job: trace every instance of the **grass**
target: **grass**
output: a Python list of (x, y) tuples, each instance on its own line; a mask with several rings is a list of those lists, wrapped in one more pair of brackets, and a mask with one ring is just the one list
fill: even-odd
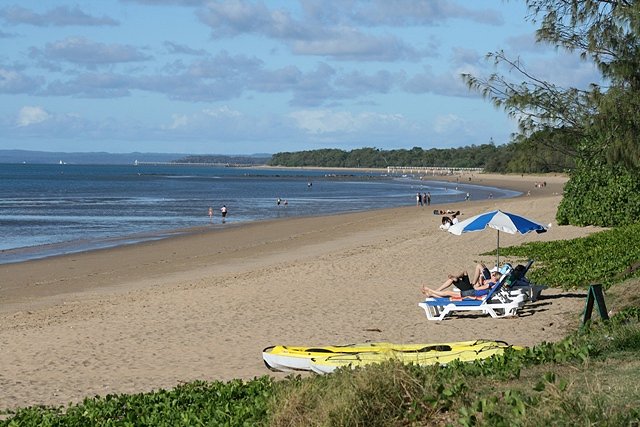
[[(501, 256), (512, 257), (525, 261), (530, 258), (536, 260), (527, 276), (535, 282), (543, 283), (550, 286), (562, 288), (566, 290), (577, 287), (582, 287), (595, 283), (602, 283), (607, 289), (613, 284), (621, 283), (624, 279), (632, 277), (640, 277), (640, 246), (635, 242), (640, 242), (640, 223), (626, 225), (580, 238), (569, 240), (549, 242), (531, 242), (515, 247), (500, 248)], [(483, 255), (496, 254), (492, 252)]]
[(391, 362), (352, 371), (342, 370), (329, 377), (291, 380), (273, 395), (269, 424), (273, 426), (428, 425), (507, 425), (538, 426), (546, 423), (550, 425), (633, 425), (640, 422), (640, 361), (636, 360), (640, 345), (640, 316), (632, 311), (626, 318), (623, 313), (610, 322), (595, 324), (570, 336), (563, 342), (538, 346), (524, 353), (497, 357), (488, 362), (441, 367), (418, 368)]
[[(572, 333), (559, 343), (544, 343), (521, 352), (511, 351), (481, 362), (453, 363), (446, 367), (419, 367), (391, 361), (354, 370), (340, 369), (331, 375), (306, 377), (292, 376), (278, 382), (265, 376), (252, 381), (194, 382), (172, 389), (132, 395), (113, 395), (100, 398), (89, 398), (79, 404), (66, 407), (29, 407), (5, 414), (0, 426), (188, 426), (196, 425), (255, 426), (397, 426), (418, 425), (509, 426), (640, 425), (640, 305), (640, 282), (638, 271), (633, 268), (639, 258), (640, 226), (628, 226), (626, 231), (609, 230), (583, 240), (529, 244), (522, 247), (500, 249), (515, 257), (537, 259), (531, 274), (540, 282), (552, 278), (555, 282), (544, 282), (567, 289), (596, 282), (605, 283), (607, 305), (616, 309), (609, 321), (603, 322), (594, 314), (595, 322)], [(594, 263), (594, 253), (609, 255)]]

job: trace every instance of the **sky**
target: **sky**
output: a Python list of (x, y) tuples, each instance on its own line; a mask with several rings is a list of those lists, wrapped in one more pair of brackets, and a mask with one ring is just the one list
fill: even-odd
[(296, 1), (120, 0), (67, 1), (63, 0), (3, 0), (0, 4), (0, 149), (13, 149), (73, 152), (156, 152), (198, 154), (251, 154), (338, 148), (346, 151), (370, 146), (381, 150), (447, 148), (494, 143), (498, 145), (509, 143), (518, 123), (463, 83), (462, 72), (483, 78), (497, 71), (485, 55), (503, 49), (511, 58), (519, 58), (534, 75), (564, 86), (583, 87), (599, 79), (595, 68), (572, 54), (535, 43), (535, 24), (528, 20), (524, 0), (300, 0)]

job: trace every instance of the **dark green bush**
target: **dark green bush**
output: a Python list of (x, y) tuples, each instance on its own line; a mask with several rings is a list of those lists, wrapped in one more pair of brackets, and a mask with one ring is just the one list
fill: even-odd
[(640, 174), (628, 170), (620, 166), (613, 166), (593, 164), (584, 164), (573, 171), (564, 189), (564, 195), (558, 209), (556, 217), (558, 224), (563, 225), (571, 224), (579, 226), (592, 225), (611, 227), (640, 221)]

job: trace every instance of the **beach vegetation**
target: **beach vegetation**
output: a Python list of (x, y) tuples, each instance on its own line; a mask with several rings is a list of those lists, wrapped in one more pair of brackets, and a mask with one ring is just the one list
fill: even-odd
[[(480, 168), (487, 172), (504, 173), (565, 173), (575, 167), (575, 155), (558, 150), (557, 146), (565, 144), (565, 138), (560, 137), (560, 133), (547, 132), (534, 138), (518, 138), (504, 145), (495, 145), (492, 140), (488, 143), (455, 148), (439, 149), (440, 148), (424, 149), (415, 146), (411, 149), (383, 150), (375, 148), (365, 148), (348, 151), (336, 149), (325, 149), (275, 153), (268, 162), (269, 166), (297, 167), (356, 168), (385, 168), (389, 166), (450, 168)], [(532, 143), (536, 140), (544, 140), (548, 146)]]
[[(531, 20), (538, 23), (537, 41), (579, 54), (582, 59), (592, 62), (602, 74), (599, 82), (593, 82), (587, 89), (565, 88), (532, 75), (519, 60), (508, 57), (503, 51), (491, 53), (487, 57), (498, 66), (505, 66), (511, 75), (518, 74), (524, 81), (517, 83), (497, 72), (488, 77), (462, 76), (469, 87), (477, 91), (518, 120), (520, 128), (520, 140), (551, 149), (567, 149), (575, 155), (575, 162), (557, 214), (558, 224), (613, 226), (622, 221), (640, 222), (640, 175), (636, 172), (640, 162), (640, 100), (640, 5), (637, 1), (615, 0), (587, 1), (526, 0)], [(559, 144), (548, 135), (560, 136), (564, 143)]]
[(464, 168), (484, 168), (505, 149), (490, 143), (457, 148), (441, 149), (436, 148), (425, 150), (419, 147), (414, 147), (410, 149), (384, 150), (368, 147), (348, 151), (337, 149), (324, 149), (277, 153), (272, 156), (268, 164), (272, 166), (297, 167), (306, 167), (367, 168), (385, 168), (389, 166), (441, 167)]
[(221, 155), (189, 155), (176, 159), (172, 159), (171, 163), (180, 164), (209, 164), (235, 166), (257, 166), (264, 165), (270, 160), (271, 156), (267, 154), (241, 155)]
[(578, 144), (574, 133), (566, 129), (544, 129), (535, 132), (529, 137), (519, 134), (514, 135), (512, 143), (505, 146), (506, 153), (500, 153), (498, 159), (502, 159), (502, 164), (498, 165), (488, 164), (486, 168), (486, 172), (505, 173), (525, 173), (529, 174), (567, 172), (572, 171), (576, 166), (576, 152)]
[(597, 162), (590, 162), (590, 167), (583, 161), (580, 168), (573, 171), (569, 180), (564, 187), (565, 194), (558, 207), (556, 218), (558, 224), (563, 225), (570, 224), (579, 226), (594, 225), (608, 227), (614, 227), (624, 223), (640, 221), (640, 174), (618, 165), (608, 165)]
[(269, 397), (272, 393), (273, 380), (266, 376), (247, 382), (236, 380), (227, 382), (215, 381), (211, 382), (199, 381), (183, 384), (171, 390), (160, 390), (148, 393), (111, 395), (100, 397), (86, 398), (82, 403), (66, 407), (46, 407), (40, 406), (19, 410), (12, 417), (0, 422), (0, 426), (165, 426), (232, 425), (260, 425), (266, 417)]
[[(640, 277), (640, 246), (632, 242), (640, 242), (640, 223), (628, 224), (594, 233), (585, 237), (568, 240), (548, 242), (529, 242), (520, 246), (500, 248), (500, 255), (524, 263), (528, 259), (536, 260), (527, 275), (532, 281), (567, 290), (586, 284), (600, 283), (606, 288), (628, 278)], [(496, 254), (494, 250), (484, 255)]]
[(640, 257), (636, 243), (640, 235), (640, 224), (630, 225), (592, 234), (588, 237), (566, 241), (528, 243), (518, 247), (501, 248), (501, 252), (516, 260), (537, 259), (530, 273), (538, 282), (567, 289), (583, 288), (594, 282), (604, 283), (611, 320), (596, 318), (579, 327), (560, 342), (547, 342), (522, 350), (509, 349), (502, 355), (471, 363), (455, 362), (445, 366), (420, 367), (391, 361), (355, 369), (341, 368), (331, 375), (319, 376), (292, 375), (280, 381), (266, 376), (247, 381), (241, 380), (185, 383), (173, 389), (129, 395), (125, 394), (86, 398), (83, 402), (62, 407), (37, 406), (4, 412), (0, 419), (0, 426), (171, 426), (215, 425), (236, 426), (356, 426), (457, 425), (467, 426), (610, 425), (638, 425), (640, 421), (640, 360), (636, 357), (640, 350)]

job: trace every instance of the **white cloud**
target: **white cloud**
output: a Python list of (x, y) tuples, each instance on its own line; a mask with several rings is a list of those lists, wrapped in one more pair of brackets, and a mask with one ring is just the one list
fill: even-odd
[(250, 119), (244, 117), (242, 113), (236, 110), (232, 110), (227, 106), (223, 106), (218, 108), (208, 108), (192, 114), (173, 114), (171, 123), (160, 128), (167, 130), (181, 130), (195, 131), (207, 129), (219, 129), (223, 125), (229, 125), (231, 120), (245, 121)]
[(34, 78), (24, 74), (24, 71), (7, 68), (0, 65), (0, 93), (5, 93), (9, 94), (26, 92), (27, 93), (35, 90), (43, 80), (38, 77)]
[(145, 61), (151, 58), (145, 54), (137, 47), (115, 43), (110, 44), (95, 42), (84, 37), (68, 37), (64, 39), (46, 44), (45, 48), (41, 50), (35, 48), (31, 49), (31, 55), (36, 58), (44, 58), (48, 60), (59, 61), (65, 61), (81, 65), (90, 66), (141, 61)]
[(231, 110), (228, 106), (224, 106), (216, 109), (203, 109), (203, 113), (209, 116), (217, 118), (226, 118), (239, 117), (243, 114), (236, 110)]
[(449, 114), (437, 116), (434, 120), (434, 131), (440, 134), (448, 134), (453, 133), (459, 131), (465, 131), (465, 123), (463, 119), (458, 116), (454, 114)]
[(350, 133), (380, 129), (380, 130), (410, 126), (402, 115), (396, 114), (381, 114), (368, 112), (356, 114), (349, 112), (336, 112), (328, 110), (302, 110), (290, 113), (289, 116), (297, 125), (301, 129), (308, 133), (315, 134), (323, 134), (341, 132), (346, 133)]
[(317, 110), (315, 111), (306, 110), (302, 111), (296, 111), (288, 114), (296, 123), (298, 127), (310, 133), (317, 134), (332, 132), (354, 130), (354, 119), (352, 114), (347, 112), (336, 113), (326, 110)]
[(7, 82), (18, 80), (20, 76), (17, 72), (4, 68), (0, 68), (0, 83), (1, 81), (4, 86), (6, 81)]
[(170, 130), (187, 127), (189, 123), (189, 117), (183, 114), (176, 114), (172, 115), (172, 121), (169, 125), (161, 127), (164, 129), (168, 129)]
[(87, 14), (77, 7), (60, 6), (43, 13), (38, 13), (26, 8), (18, 6), (11, 6), (0, 10), (0, 15), (7, 23), (15, 25), (26, 24), (43, 27), (50, 26), (113, 26), (118, 25), (117, 21), (111, 18), (104, 16), (99, 18)]
[(26, 106), (21, 108), (18, 114), (17, 121), (17, 125), (20, 127), (26, 127), (35, 124), (43, 122), (49, 119), (51, 116), (48, 112), (41, 107), (37, 106)]

